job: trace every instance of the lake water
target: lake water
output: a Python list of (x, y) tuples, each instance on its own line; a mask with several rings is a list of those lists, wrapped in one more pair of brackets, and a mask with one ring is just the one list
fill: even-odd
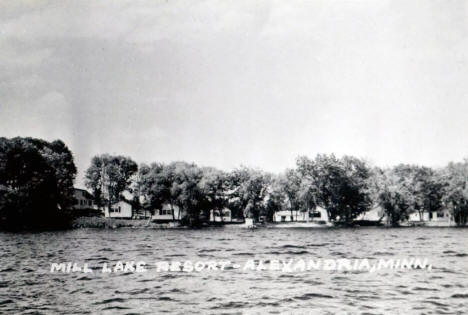
[[(365, 313), (369, 314), (390, 313), (462, 314), (468, 312), (468, 229), (442, 228), (423, 228), (295, 229), (265, 229), (249, 230), (230, 228), (215, 228), (199, 230), (170, 230), (124, 229), (109, 230), (87, 229), (57, 232), (12, 234), (0, 232), (0, 313), (11, 314), (26, 313), (61, 314), (155, 314), (168, 313), (193, 314), (244, 313), (248, 314), (307, 313)], [(275, 271), (256, 271), (231, 268), (223, 271), (189, 272), (158, 272), (152, 264), (157, 261), (185, 261), (227, 260), (241, 264), (249, 260), (342, 258), (357, 259), (413, 257), (429, 258), (433, 269), (361, 271), (311, 271), (287, 273)], [(101, 264), (132, 260), (144, 261), (150, 265), (147, 272), (101, 273)], [(93, 273), (50, 273), (51, 262), (70, 262), (88, 263), (94, 269)]]

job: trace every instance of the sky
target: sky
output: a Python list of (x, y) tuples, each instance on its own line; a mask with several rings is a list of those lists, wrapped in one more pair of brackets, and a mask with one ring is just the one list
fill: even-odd
[(277, 173), (294, 165), (297, 156), (329, 153), (354, 155), (384, 167), (404, 162), (440, 167), (449, 161), (458, 161), (468, 156), (468, 1), (444, 1), (327, 0), (319, 1), (237, 1), (197, 0), (133, 1), (0, 0), (0, 137), (30, 136), (49, 140), (62, 139), (73, 152), (79, 172), (76, 185), (82, 186), (84, 173), (93, 155), (104, 153), (127, 155), (139, 162), (166, 162), (181, 160), (228, 170), (244, 165)]

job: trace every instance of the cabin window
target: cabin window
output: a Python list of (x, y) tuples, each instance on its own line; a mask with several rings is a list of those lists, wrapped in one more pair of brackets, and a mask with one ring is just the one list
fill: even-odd
[(444, 216), (444, 214), (442, 213), (437, 213), (437, 217), (439, 218), (443, 218)]
[(119, 206), (115, 208), (111, 208), (110, 211), (110, 212), (119, 213), (121, 212), (121, 207)]
[(172, 215), (172, 210), (170, 209), (160, 209), (159, 211), (159, 215)]
[(313, 212), (311, 212), (311, 217), (316, 218), (321, 218), (321, 212), (315, 211)]
[(285, 222), (286, 220), (286, 216), (281, 216), (281, 222)]

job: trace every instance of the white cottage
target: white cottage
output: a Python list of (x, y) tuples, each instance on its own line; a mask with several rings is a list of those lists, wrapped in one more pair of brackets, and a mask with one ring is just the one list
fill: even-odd
[(424, 213), (415, 212), (409, 215), (408, 224), (413, 225), (417, 225), (440, 226), (452, 226), (456, 225), (453, 216), (449, 210), (445, 209), (441, 211), (422, 212)]
[(170, 204), (165, 204), (160, 208), (162, 209), (155, 209), (154, 214), (152, 217), (152, 221), (162, 223), (174, 221), (180, 221), (182, 218), (182, 214), (179, 207), (175, 205), (171, 206)]
[(232, 214), (230, 209), (226, 208), (225, 208), (221, 210), (210, 210), (210, 222), (232, 222)]
[(106, 206), (105, 209), (105, 215), (106, 217), (115, 218), (122, 218), (131, 219), (133, 215), (132, 206), (130, 203), (124, 200), (115, 203), (111, 205), (110, 211)]
[(74, 203), (72, 208), (75, 210), (98, 209), (96, 208), (98, 207), (94, 204), (93, 197), (89, 192), (83, 189), (75, 188), (74, 189)]
[(286, 210), (276, 211), (273, 218), (275, 222), (316, 222), (327, 223), (329, 222), (328, 213), (324, 208), (320, 207), (316, 207), (315, 209), (303, 212), (295, 210), (294, 211)]
[(368, 225), (372, 226), (384, 224), (386, 222), (387, 218), (387, 217), (383, 208), (379, 206), (373, 208), (366, 212), (360, 214), (353, 222), (359, 225)]

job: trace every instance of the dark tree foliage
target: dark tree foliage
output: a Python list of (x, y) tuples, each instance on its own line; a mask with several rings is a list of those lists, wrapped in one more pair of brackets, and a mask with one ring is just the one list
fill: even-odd
[(406, 197), (405, 193), (400, 190), (402, 189), (394, 189), (391, 187), (384, 187), (381, 192), (379, 196), (381, 204), (386, 214), (388, 219), (388, 223), (392, 226), (397, 226), (403, 221), (407, 220), (411, 211), (410, 201)]
[(372, 202), (369, 187), (369, 180), (371, 173), (366, 163), (359, 159), (349, 156), (338, 158), (333, 155), (318, 155), (315, 159), (311, 160), (306, 157), (299, 157), (297, 160), (297, 170), (304, 181), (308, 182), (308, 189), (304, 190), (308, 200), (316, 198), (312, 203), (319, 205), (326, 209), (331, 220), (341, 223), (350, 224), (360, 214), (370, 209)]
[(275, 212), (283, 210), (287, 196), (283, 189), (284, 188), (283, 183), (284, 185), (283, 179), (279, 177), (271, 176), (268, 187), (268, 191), (265, 204), (264, 210), (262, 213), (265, 217), (267, 222), (272, 222)]
[(444, 207), (444, 197), (447, 193), (446, 188), (447, 184), (439, 173), (429, 168), (415, 165), (400, 164), (390, 169), (375, 171), (373, 172), (375, 186), (374, 190), (376, 193), (378, 201), (383, 208), (387, 216), (389, 224), (395, 226), (407, 220), (412, 213), (418, 213), (420, 218), (424, 218), (423, 214), (426, 212), (441, 211)]
[(460, 226), (465, 226), (468, 222), (468, 159), (466, 159), (460, 163), (450, 163), (442, 172), (440, 181), (444, 184), (442, 201), (445, 207), (447, 207), (451, 212), (457, 225)]
[(138, 166), (131, 158), (119, 155), (115, 156), (107, 154), (95, 156), (91, 159), (91, 164), (86, 172), (85, 179), (85, 183), (88, 188), (90, 188), (94, 196), (96, 204), (101, 207), (107, 205), (110, 210), (111, 204), (120, 200), (124, 191), (129, 189), (132, 182), (133, 176), (138, 172)]
[(268, 184), (270, 180), (269, 176), (261, 171), (245, 167), (238, 168), (229, 174), (231, 203), (237, 203), (237, 207), (243, 211), (243, 216), (253, 218), (258, 221), (260, 214), (264, 212), (265, 201), (268, 191)]
[(73, 182), (76, 175), (76, 169), (72, 154), (64, 143), (59, 140), (49, 142), (39, 139), (18, 137), (13, 139), (0, 138), (0, 229), (34, 229), (62, 227), (66, 222), (65, 211), (73, 204)]
[(180, 208), (179, 217), (175, 218), (175, 212), (173, 211), (173, 220), (180, 219), (186, 224), (192, 226), (197, 226), (201, 224), (201, 218), (209, 219), (209, 211), (217, 209), (220, 210), (226, 205), (226, 174), (213, 168), (201, 168), (192, 163), (180, 162), (174, 162), (167, 165), (164, 164), (154, 163), (149, 166), (141, 165), (139, 174), (141, 194), (147, 202), (146, 207), (150, 209), (159, 209), (165, 204), (169, 205), (172, 209), (176, 206)]

